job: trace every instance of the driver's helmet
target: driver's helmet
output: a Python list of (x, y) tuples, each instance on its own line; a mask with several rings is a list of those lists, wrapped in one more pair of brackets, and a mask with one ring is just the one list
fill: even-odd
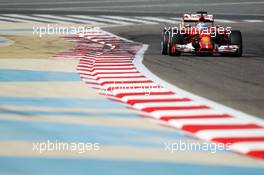
[(198, 30), (206, 30), (207, 29), (207, 25), (203, 22), (201, 22), (197, 24), (196, 27)]

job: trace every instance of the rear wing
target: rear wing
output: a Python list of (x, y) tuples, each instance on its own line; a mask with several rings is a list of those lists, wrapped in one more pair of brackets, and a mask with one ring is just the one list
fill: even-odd
[(201, 16), (203, 16), (205, 21), (203, 22), (214, 22), (213, 15), (203, 14), (184, 14), (182, 18), (183, 20), (183, 22), (198, 22)]

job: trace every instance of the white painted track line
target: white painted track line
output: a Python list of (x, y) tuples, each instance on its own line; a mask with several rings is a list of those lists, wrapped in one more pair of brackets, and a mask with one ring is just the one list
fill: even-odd
[(214, 19), (215, 22), (224, 23), (236, 23), (236, 21), (224, 19)]
[[(2, 16), (4, 15), (0, 16), (0, 21), (2, 19), (3, 20), (7, 20), (14, 21), (20, 23), (28, 23), (32, 22), (32, 20), (21, 19), (9, 17), (7, 16)], [(35, 23), (41, 23), (39, 22), (33, 21), (34, 24)]]
[(236, 150), (245, 154), (251, 151), (252, 150), (264, 150), (264, 142), (237, 142), (239, 143), (235, 143), (230, 146), (230, 148)]
[(159, 102), (145, 103), (141, 103), (133, 105), (135, 108), (140, 109), (154, 107), (152, 108), (157, 107), (174, 107), (189, 106), (195, 106), (202, 105), (196, 102), (191, 101), (187, 101), (185, 102)]
[[(74, 23), (74, 21), (78, 22), (78, 20), (71, 19), (55, 15), (49, 15), (37, 14), (39, 15), (34, 15), (36, 16), (47, 19), (50, 19), (55, 20), (61, 23), (61, 22), (70, 23)], [(83, 22), (82, 20), (81, 22)]]
[(43, 21), (49, 23), (59, 23), (57, 22), (63, 23), (67, 23), (62, 21), (61, 22), (56, 20), (42, 18), (31, 16), (16, 14), (7, 14), (6, 16), (14, 17), (14, 18), (18, 17), (19, 19), (19, 17), (27, 19), (31, 22), (35, 20)]
[(123, 20), (132, 22), (136, 23), (149, 24), (158, 24), (157, 22), (147, 21), (149, 20), (138, 19), (130, 17), (113, 16), (102, 16), (102, 17), (118, 20)]
[(106, 25), (107, 23), (100, 22), (86, 18), (79, 17), (81, 16), (79, 15), (65, 15), (73, 19), (74, 20), (79, 19), (77, 20), (84, 21), (86, 23), (92, 24), (95, 25)]
[(204, 139), (209, 140), (213, 139), (213, 138), (236, 137), (252, 137), (263, 136), (264, 132), (264, 129), (216, 129), (214, 130), (202, 130), (197, 132), (196, 135)]
[(245, 22), (258, 23), (263, 23), (264, 21), (264, 20), (258, 20), (254, 19), (256, 20), (253, 19), (251, 20), (242, 20)]
[(176, 23), (180, 23), (178, 22), (180, 21), (172, 20), (165, 18), (151, 17), (139, 17), (137, 18), (146, 20), (155, 21), (161, 23), (171, 23), (175, 24)]
[(247, 124), (251, 123), (250, 121), (237, 119), (237, 118), (213, 118), (209, 119), (184, 119), (170, 120), (169, 123), (170, 125), (175, 126), (178, 128), (182, 128), (185, 125), (216, 125), (220, 124), (219, 125), (223, 124), (227, 125), (240, 124)]
[(79, 15), (74, 15), (74, 16), (79, 18), (93, 20), (103, 22), (116, 24), (125, 25), (131, 25), (134, 23), (125, 22), (114, 20), (104, 18), (100, 17), (91, 16)]
[(211, 115), (224, 114), (224, 112), (218, 111), (211, 109), (193, 109), (191, 110), (178, 110), (162, 111), (157, 111), (151, 112), (151, 115), (155, 116), (155, 118), (159, 118), (165, 116), (175, 117), (179, 116), (177, 117), (186, 116), (192, 116), (207, 115)]

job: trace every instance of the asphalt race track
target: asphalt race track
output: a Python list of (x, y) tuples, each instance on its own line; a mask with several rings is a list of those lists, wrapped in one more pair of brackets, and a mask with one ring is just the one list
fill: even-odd
[[(260, 0), (199, 0), (136, 0), (132, 1), (128, 0), (45, 0), (0, 0), (0, 174), (113, 174), (117, 175), (152, 174), (177, 174), (208, 175), (213, 174), (262, 175), (263, 169), (264, 148), (263, 123), (253, 123), (264, 118), (264, 2)], [(148, 44), (148, 48), (144, 53), (142, 62), (154, 75), (179, 88), (244, 113), (259, 118), (248, 124), (239, 118), (219, 118), (220, 123), (214, 123), (217, 119), (204, 125), (194, 117), (197, 127), (188, 124), (188, 115), (183, 115), (183, 126), (186, 121), (186, 130), (168, 125), (164, 122), (151, 119), (148, 115), (161, 111), (181, 109), (184, 105), (175, 107), (176, 102), (165, 99), (164, 104), (152, 108), (151, 103), (159, 105), (155, 98), (143, 97), (133, 104), (133, 93), (119, 99), (109, 100), (96, 91), (102, 86), (110, 87), (115, 73), (109, 74), (115, 68), (119, 71), (135, 71), (138, 65), (131, 61), (135, 50), (142, 44)], [(207, 11), (215, 16), (215, 23), (232, 27), (232, 30), (241, 30), (243, 37), (243, 57), (199, 56), (184, 54), (178, 57), (161, 55), (161, 32), (164, 27), (170, 27), (179, 25), (181, 13), (193, 13), (201, 10)], [(229, 138), (236, 140), (237, 128), (244, 132), (237, 133), (242, 138), (231, 152), (220, 151), (215, 154), (205, 151), (178, 152), (170, 154), (164, 150), (164, 143), (172, 143), (176, 140), (201, 143), (214, 140), (205, 138), (208, 130), (208, 138), (215, 136), (209, 132), (217, 128), (210, 128), (214, 125), (228, 131), (224, 133), (222, 139)], [(41, 37), (32, 35), (32, 26), (44, 26), (49, 24), (69, 25), (99, 26), (103, 31), (91, 33), (78, 38), (72, 37), (49, 36)], [(40, 153), (32, 151), (32, 143), (48, 141), (46, 140), (82, 143), (89, 142), (101, 144), (101, 150), (82, 154), (71, 152), (48, 152)], [(123, 48), (129, 50), (128, 54), (117, 49), (108, 55), (100, 55), (101, 51), (112, 50), (120, 42)], [(153, 82), (138, 72), (134, 72), (134, 81)], [(242, 150), (247, 154), (247, 143), (254, 148), (252, 155), (261, 159), (245, 156)], [(89, 74), (102, 70), (106, 77)], [(121, 38), (116, 39), (112, 34), (131, 40), (132, 44)], [(187, 131), (202, 130), (200, 136)], [(197, 109), (211, 107), (199, 104)], [(145, 104), (143, 99), (151, 100), (149, 104)], [(163, 106), (166, 102), (171, 103), (169, 107)], [(132, 99), (131, 104), (123, 99)], [(206, 115), (201, 117), (207, 123)], [(228, 119), (235, 122), (228, 124)], [(123, 80), (128, 81), (130, 75)]]
[[(238, 29), (242, 31), (244, 43), (244, 54), (242, 58), (206, 57), (183, 56), (177, 58), (160, 55), (160, 31), (165, 26), (171, 26), (171, 24), (153, 25), (141, 25), (126, 27), (120, 27), (108, 29), (117, 34), (132, 40), (139, 41), (150, 45), (149, 49), (146, 54), (144, 64), (153, 72), (165, 80), (177, 86), (226, 105), (250, 114), (263, 118), (264, 114), (263, 108), (264, 106), (264, 78), (263, 74), (264, 68), (263, 58), (264, 52), (264, 44), (262, 40), (263, 34), (263, 22), (250, 22), (241, 22), (232, 24), (218, 22), (219, 24), (230, 25), (234, 30)], [(68, 1), (57, 1), (54, 3), (51, 1), (30, 1), (24, 0), (19, 2), (5, 1), (1, 1), (0, 9), (1, 13), (18, 13), (22, 14), (33, 13), (45, 13), (62, 15), (65, 14), (107, 15), (132, 16), (147, 16), (179, 17), (180, 14), (188, 12), (194, 12), (198, 10), (206, 10), (210, 13), (215, 14), (216, 19), (235, 20), (263, 20), (264, 16), (263, 11), (264, 5), (263, 1), (224, 1), (218, 2), (217, 0), (211, 1), (203, 0), (198, 2), (186, 1), (182, 2), (180, 1), (168, 0), (164, 1), (156, 0), (151, 1), (151, 5), (143, 0), (132, 1), (120, 0), (112, 1), (108, 0), (96, 1), (80, 1), (76, 2)]]

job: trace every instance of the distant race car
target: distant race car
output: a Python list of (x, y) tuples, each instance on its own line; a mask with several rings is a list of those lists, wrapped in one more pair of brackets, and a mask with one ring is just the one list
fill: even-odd
[(242, 40), (242, 35), (240, 31), (236, 30), (231, 30), (231, 27), (224, 27), (220, 25), (214, 26), (214, 22), (213, 15), (209, 15), (205, 12), (202, 11), (195, 14), (184, 14), (181, 21), (180, 27), (174, 27), (164, 28), (162, 35), (162, 43), (161, 41), (162, 49), (162, 54), (165, 55), (175, 56), (179, 56), (183, 53), (191, 53), (195, 55), (208, 55), (219, 54), (222, 56), (242, 56), (243, 49)]

